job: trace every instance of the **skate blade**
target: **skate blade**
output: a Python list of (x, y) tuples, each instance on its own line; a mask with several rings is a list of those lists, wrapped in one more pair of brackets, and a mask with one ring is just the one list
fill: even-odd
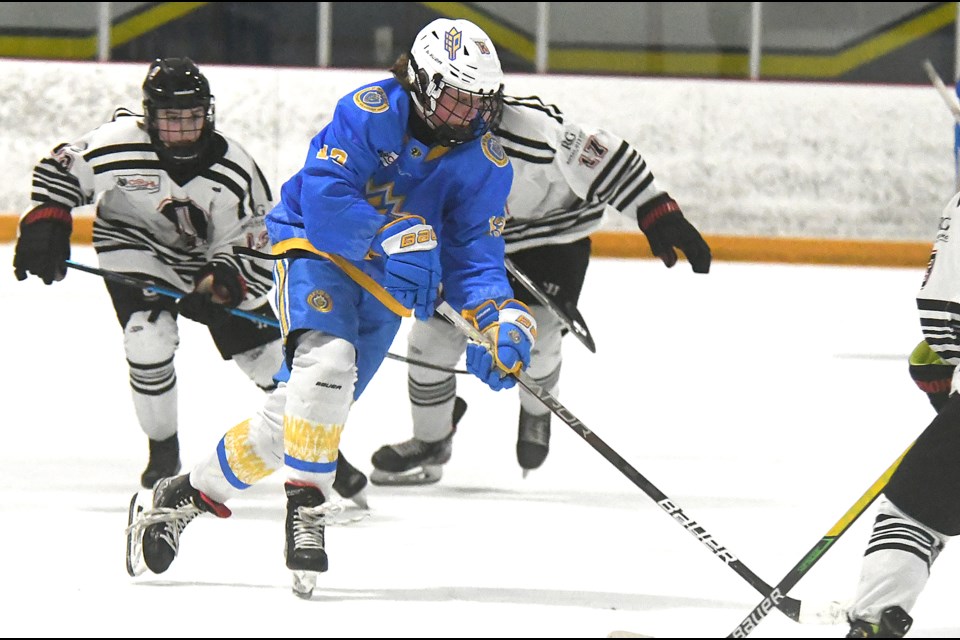
[(296, 570), (292, 572), (293, 579), (292, 590), (293, 594), (299, 598), (308, 600), (311, 599), (313, 591), (316, 585), (318, 574), (317, 572)]
[(369, 504), (366, 493), (366, 490), (361, 490), (349, 499), (360, 509), (366, 510), (370, 510)]
[(153, 492), (148, 489), (135, 493), (131, 499), (128, 514), (128, 524), (126, 536), (126, 567), (128, 575), (136, 577), (146, 572), (148, 568), (143, 557), (142, 548), (143, 527), (133, 526), (143, 518), (144, 511), (152, 506), (153, 500)]
[(442, 465), (425, 465), (423, 466), (414, 468), (404, 472), (390, 472), (377, 469), (374, 469), (370, 476), (370, 480), (374, 485), (385, 486), (409, 486), (433, 484), (439, 481), (442, 477)]

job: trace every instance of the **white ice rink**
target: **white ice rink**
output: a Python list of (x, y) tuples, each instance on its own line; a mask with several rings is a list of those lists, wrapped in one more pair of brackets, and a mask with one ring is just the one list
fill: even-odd
[[(12, 275), (12, 244), (0, 245), (0, 297), (3, 301), (3, 419), (0, 453), (0, 634), (6, 637), (603, 637), (616, 628), (662, 637), (725, 637), (763, 597), (556, 417), (550, 455), (543, 467), (523, 480), (514, 453), (518, 405), (514, 390), (496, 394), (468, 376), (458, 376), (459, 392), (469, 403), (441, 484), (414, 488), (369, 488), (370, 517), (358, 524), (327, 529), (331, 570), (322, 576), (311, 602), (295, 599), (282, 558), (284, 501), (280, 477), (272, 477), (232, 503), (232, 519), (199, 518), (183, 533), (180, 556), (166, 574), (129, 579), (123, 566), (127, 506), (146, 460), (147, 443), (134, 418), (119, 327), (101, 279), (77, 270), (49, 288), (35, 278), (19, 284)], [(560, 397), (566, 407), (766, 582), (775, 584), (818, 542), (930, 421), (934, 412), (908, 376), (906, 357), (921, 337), (914, 301), (923, 270), (715, 263), (709, 276), (693, 275), (686, 262), (669, 271), (655, 261), (594, 259), (579, 306), (598, 344), (595, 356), (568, 336)], [(221, 361), (204, 328), (182, 319), (178, 359), (182, 456), (188, 466), (210, 453), (224, 431), (256, 410), (262, 396), (232, 363)], [(410, 437), (405, 365), (388, 359), (351, 414), (341, 443), (346, 456), (368, 473), (374, 449)], [(851, 597), (875, 505), (823, 557), (790, 594), (811, 603)], [(960, 574), (960, 554), (947, 548), (915, 610), (912, 637), (960, 637), (956, 600)], [(752, 637), (843, 637), (847, 626), (801, 626), (775, 611), (753, 632)], [(96, 266), (92, 248), (77, 246), (72, 259)], [(390, 351), (405, 355), (406, 323)]]

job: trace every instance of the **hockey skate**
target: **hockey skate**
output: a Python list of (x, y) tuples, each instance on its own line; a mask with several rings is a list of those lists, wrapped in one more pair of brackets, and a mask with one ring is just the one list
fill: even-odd
[(179, 451), (178, 434), (161, 441), (149, 439), (150, 455), (148, 464), (141, 476), (141, 486), (146, 489), (151, 489), (163, 478), (175, 476), (181, 469), (181, 463), (179, 457)]
[(287, 501), (285, 552), (286, 567), (293, 572), (293, 594), (301, 598), (309, 600), (315, 587), (318, 574), (328, 570), (328, 559), (325, 549), (325, 533), (326, 515), (337, 508), (326, 502), (321, 490), (311, 485), (287, 482), (285, 486)]
[(912, 626), (913, 619), (904, 609), (898, 606), (891, 606), (882, 612), (879, 623), (875, 624), (858, 619), (850, 621), (850, 630), (845, 638), (903, 638)]
[(453, 427), (451, 433), (445, 438), (436, 442), (426, 442), (415, 437), (401, 443), (383, 446), (372, 455), (372, 462), (375, 467), (369, 479), (374, 485), (393, 486), (425, 485), (438, 482), (442, 476), (442, 466), (450, 460), (452, 452), (452, 439), (458, 423), (465, 413), (468, 404), (461, 398), (456, 396), (452, 419)]
[(516, 448), (517, 459), (523, 471), (523, 477), (527, 477), (529, 471), (540, 467), (548, 455), (549, 447), (551, 414), (535, 415), (528, 413), (521, 406), (518, 428), (518, 436)]
[(154, 491), (147, 490), (138, 492), (132, 497), (128, 514), (126, 567), (129, 575), (135, 577), (149, 570), (157, 574), (165, 572), (178, 554), (180, 536), (186, 526), (201, 513), (212, 513), (219, 517), (227, 517), (232, 514), (227, 507), (214, 501), (190, 485), (188, 473), (177, 477), (160, 479)]
[(368, 481), (365, 475), (346, 460), (342, 453), (338, 451), (338, 457), (336, 473), (333, 488), (342, 498), (353, 501), (359, 508), (367, 510), (369, 506), (365, 491)]

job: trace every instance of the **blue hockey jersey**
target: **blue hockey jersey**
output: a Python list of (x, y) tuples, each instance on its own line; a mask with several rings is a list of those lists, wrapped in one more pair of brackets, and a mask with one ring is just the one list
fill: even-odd
[(414, 214), (422, 217), (437, 231), (443, 274), (443, 296), (456, 310), (470, 309), (491, 298), (499, 302), (513, 296), (504, 268), (504, 208), (512, 181), (512, 167), (498, 140), (491, 134), (456, 147), (426, 146), (412, 136), (407, 125), (412, 105), (408, 94), (394, 78), (361, 87), (338, 102), (331, 122), (312, 139), (303, 168), (282, 186), (280, 202), (266, 218), (274, 252), (280, 254), (292, 248), (305, 249), (332, 260), (357, 282), (402, 315), (408, 315), (378, 283), (382, 275), (382, 258), (370, 259), (371, 245), (380, 228), (397, 215)]

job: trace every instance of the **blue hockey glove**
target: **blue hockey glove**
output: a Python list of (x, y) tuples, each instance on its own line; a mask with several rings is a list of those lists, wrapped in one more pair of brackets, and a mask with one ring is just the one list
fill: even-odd
[(382, 253), (386, 257), (383, 287), (405, 307), (412, 309), (417, 319), (426, 320), (433, 316), (441, 278), (441, 269), (438, 245), (435, 230), (418, 216), (406, 216), (393, 221), (381, 228), (373, 243), (373, 251)]
[(491, 344), (491, 348), (475, 343), (468, 344), (466, 358), (467, 370), (478, 377), (494, 390), (513, 388), (517, 381), (512, 375), (527, 367), (530, 362), (530, 354), (536, 339), (537, 329), (536, 321), (525, 304), (514, 299), (508, 299), (498, 307), (494, 301), (488, 301), (466, 314), (476, 327), (486, 335)]

